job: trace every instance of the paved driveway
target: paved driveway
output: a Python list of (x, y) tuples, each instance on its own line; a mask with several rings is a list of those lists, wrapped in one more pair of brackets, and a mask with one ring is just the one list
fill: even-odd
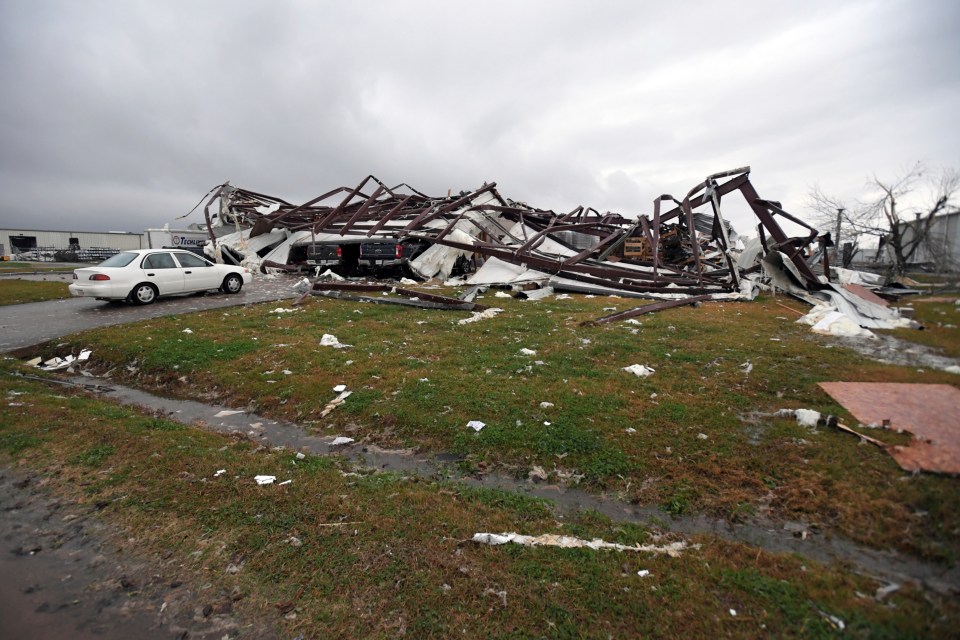
[[(138, 321), (151, 318), (218, 308), (293, 298), (300, 295), (292, 289), (298, 278), (285, 275), (270, 277), (255, 274), (252, 282), (236, 295), (214, 292), (184, 297), (161, 298), (152, 305), (141, 307), (128, 304), (114, 304), (90, 299), (76, 298), (16, 305), (0, 306), (0, 352), (26, 347), (82, 330)], [(48, 276), (44, 280), (55, 280), (59, 278)]]

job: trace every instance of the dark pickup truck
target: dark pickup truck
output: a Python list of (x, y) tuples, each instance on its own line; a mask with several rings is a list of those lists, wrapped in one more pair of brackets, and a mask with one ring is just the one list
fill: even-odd
[(326, 243), (318, 242), (306, 245), (306, 263), (312, 266), (329, 268), (345, 276), (352, 276), (389, 270), (401, 270), (407, 266), (409, 261), (420, 255), (430, 244), (419, 241), (398, 242), (394, 240), (379, 240), (362, 242)]
[(375, 241), (361, 243), (358, 256), (360, 265), (376, 270), (381, 267), (403, 267), (411, 260), (415, 258), (427, 248), (429, 244), (422, 242), (406, 242), (400, 243), (393, 241)]
[(331, 267), (339, 265), (342, 252), (340, 246), (336, 244), (313, 243), (307, 246), (307, 254), (306, 263), (315, 266), (324, 266)]

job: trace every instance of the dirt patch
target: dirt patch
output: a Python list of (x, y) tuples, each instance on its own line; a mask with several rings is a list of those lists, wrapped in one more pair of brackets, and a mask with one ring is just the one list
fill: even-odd
[(144, 558), (131, 550), (136, 540), (122, 541), (97, 518), (98, 505), (85, 510), (59, 501), (45, 491), (43, 479), (0, 467), (0, 576), (0, 618), (4, 637), (43, 639), (141, 639), (198, 638), (203, 639), (276, 637), (269, 628), (251, 626), (239, 620), (221, 604), (231, 597), (187, 585), (177, 566), (160, 558)]

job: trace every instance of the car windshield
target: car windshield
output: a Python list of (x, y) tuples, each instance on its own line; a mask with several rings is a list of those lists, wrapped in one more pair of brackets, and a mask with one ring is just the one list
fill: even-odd
[(130, 252), (121, 252), (109, 258), (98, 265), (100, 267), (123, 267), (129, 265), (135, 258), (136, 260), (138, 254)]

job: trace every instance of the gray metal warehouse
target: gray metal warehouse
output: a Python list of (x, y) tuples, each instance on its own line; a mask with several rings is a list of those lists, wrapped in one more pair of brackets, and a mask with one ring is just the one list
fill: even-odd
[(144, 234), (124, 232), (101, 232), (42, 230), (32, 229), (0, 229), (0, 254), (6, 260), (55, 261), (99, 261), (120, 251), (146, 247)]

